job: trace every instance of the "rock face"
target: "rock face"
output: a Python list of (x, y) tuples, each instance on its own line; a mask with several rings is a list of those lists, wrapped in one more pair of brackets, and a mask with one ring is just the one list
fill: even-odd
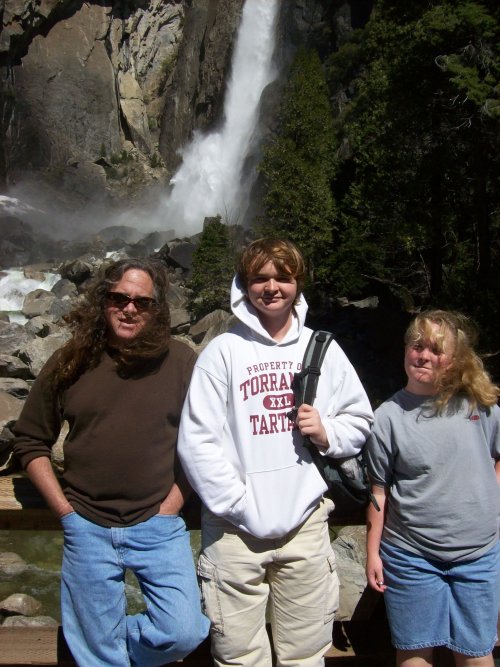
[[(44, 186), (45, 198), (39, 194), (38, 202), (56, 202), (71, 211), (75, 201), (82, 205), (92, 202), (107, 205), (139, 198), (156, 182), (165, 185), (180, 161), (178, 150), (190, 139), (194, 130), (208, 130), (221, 120), (226, 79), (244, 0), (144, 0), (140, 2), (64, 0), (4, 0), (0, 36), (0, 114), (0, 185), (24, 184), (40, 191)], [(284, 63), (300, 41), (308, 41), (321, 48), (327, 34), (349, 30), (349, 0), (325, 3), (320, 0), (282, 2), (277, 59)], [(268, 112), (275, 113), (277, 104), (267, 105)]]
[[(103, 3), (66, 0), (47, 0), (42, 3), (31, 0), (9, 0), (5, 5), (0, 41), (0, 61), (3, 88), (0, 100), (5, 125), (1, 129), (5, 143), (0, 168), (0, 177), (9, 182), (33, 171), (85, 201), (108, 197), (116, 190), (123, 195), (116, 169), (134, 150), (135, 171), (127, 167), (128, 188), (155, 180), (150, 168), (158, 147), (161, 125), (165, 128), (160, 143), (167, 164), (174, 165), (177, 150), (196, 125), (204, 126), (211, 122), (219, 110), (218, 100), (229, 62), (232, 41), (243, 0), (201, 0), (195, 3), (184, 0), (146, 0), (140, 3)], [(155, 157), (155, 172), (164, 172)]]
[(160, 151), (170, 171), (178, 166), (180, 158), (177, 152), (185, 143), (194, 129), (207, 129), (221, 115), (222, 93), (223, 84), (230, 64), (232, 47), (244, 0), (200, 0), (194, 3), (186, 21), (183, 41), (179, 49), (177, 65), (167, 86), (167, 94), (162, 121), (162, 130), (160, 140)]

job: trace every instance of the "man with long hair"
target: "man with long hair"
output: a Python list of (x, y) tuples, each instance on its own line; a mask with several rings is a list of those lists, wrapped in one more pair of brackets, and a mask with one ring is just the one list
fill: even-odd
[[(187, 345), (170, 338), (170, 315), (167, 301), (168, 277), (161, 262), (127, 259), (109, 264), (91, 286), (85, 297), (66, 318), (72, 334), (70, 340), (48, 360), (35, 382), (15, 428), (14, 452), (53, 512), (60, 519), (65, 538), (60, 593), (64, 636), (79, 667), (121, 667), (128, 665), (151, 667), (182, 659), (202, 641), (208, 632), (208, 622), (201, 612), (189, 538), (184, 521), (179, 514), (188, 487), (176, 462), (176, 442), (180, 414), (196, 355)], [(136, 575), (146, 602), (146, 612), (126, 615), (125, 574), (128, 569)], [(54, 473), (49, 456), (65, 420), (70, 427), (64, 445), (64, 470), (61, 484)]]

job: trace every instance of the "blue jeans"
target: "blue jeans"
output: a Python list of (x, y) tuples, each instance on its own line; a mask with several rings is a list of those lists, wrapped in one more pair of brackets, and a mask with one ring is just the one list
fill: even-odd
[(496, 642), (500, 587), (500, 543), (481, 556), (473, 560), (456, 562), (447, 562), (431, 560), (382, 541), (380, 550), (384, 567), (384, 581), (387, 586), (384, 595), (393, 644), (399, 650), (412, 650), (444, 645), (454, 652), (473, 657), (481, 657), (490, 654)]
[[(183, 519), (175, 515), (156, 515), (148, 520), (133, 526), (105, 528), (89, 521), (75, 512), (63, 517), (64, 544), (61, 589), (62, 624), (65, 638), (77, 663), (82, 667), (154, 667), (182, 659), (199, 645), (208, 634), (209, 621), (201, 612), (199, 592), (189, 538)], [(131, 570), (137, 578), (147, 605), (146, 612), (127, 616), (124, 579), (127, 568)]]

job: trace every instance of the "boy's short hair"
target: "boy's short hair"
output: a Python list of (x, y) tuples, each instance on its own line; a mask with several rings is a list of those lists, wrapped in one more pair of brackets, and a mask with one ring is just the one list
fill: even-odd
[(297, 281), (297, 295), (302, 292), (304, 285), (306, 272), (303, 256), (296, 246), (291, 241), (265, 237), (258, 239), (247, 246), (240, 258), (237, 270), (237, 275), (242, 287), (246, 290), (248, 286), (249, 277), (256, 274), (268, 261), (272, 261), (277, 270), (283, 274), (292, 276)]

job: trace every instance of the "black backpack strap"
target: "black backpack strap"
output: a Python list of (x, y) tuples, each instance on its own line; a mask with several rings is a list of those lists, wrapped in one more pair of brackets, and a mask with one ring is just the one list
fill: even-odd
[(321, 370), (321, 366), (328, 347), (333, 339), (333, 334), (326, 331), (320, 330), (314, 332), (311, 336), (304, 357), (301, 374), (303, 377), (303, 398), (302, 402), (312, 406), (316, 395), (317, 386)]

